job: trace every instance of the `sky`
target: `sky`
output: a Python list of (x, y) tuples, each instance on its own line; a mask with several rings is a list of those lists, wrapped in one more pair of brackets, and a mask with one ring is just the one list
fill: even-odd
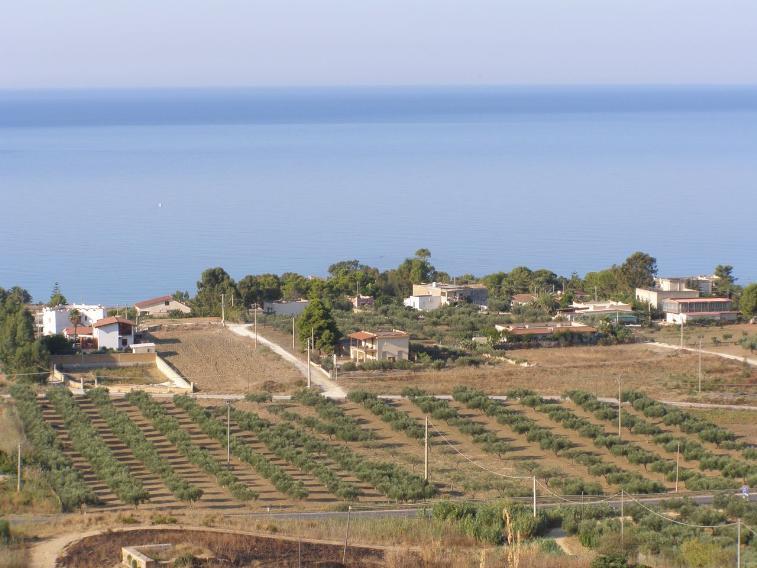
[(753, 0), (321, 0), (111, 0), (0, 0), (0, 90), (24, 88), (286, 86), (590, 84), (757, 84), (757, 2)]

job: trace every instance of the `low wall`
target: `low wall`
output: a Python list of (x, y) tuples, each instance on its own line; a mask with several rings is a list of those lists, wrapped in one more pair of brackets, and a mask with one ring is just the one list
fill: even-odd
[[(173, 394), (191, 393), (194, 389), (193, 384), (187, 381), (156, 353), (109, 353), (105, 354), (55, 356), (50, 359), (53, 364), (53, 371), (51, 375), (56, 381), (66, 381), (67, 377), (64, 371), (81, 371), (99, 368), (117, 368), (152, 365), (162, 374), (171, 385), (142, 385), (120, 384), (109, 386), (108, 391), (116, 393), (127, 393), (133, 390), (142, 390), (149, 393), (162, 394), (168, 393)], [(80, 382), (70, 382), (76, 388), (83, 388)]]
[(114, 368), (154, 364), (157, 356), (155, 353), (102, 353), (98, 354), (68, 355), (57, 355), (51, 357), (50, 362), (58, 367), (67, 368), (73, 370), (82, 370), (105, 367), (106, 368), (110, 367)]

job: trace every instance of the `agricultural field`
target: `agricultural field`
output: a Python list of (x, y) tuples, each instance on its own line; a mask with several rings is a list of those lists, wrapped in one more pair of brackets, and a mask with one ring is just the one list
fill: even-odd
[[(302, 389), (289, 401), (272, 401), (269, 393), (258, 392), (232, 404), (183, 396), (157, 399), (138, 391), (121, 398), (110, 398), (104, 389), (90, 389), (82, 397), (60, 388), (48, 389), (41, 398), (30, 386), (13, 387), (16, 412), (44, 483), (56, 493), (62, 510), (122, 515), (124, 519), (149, 515), (162, 524), (175, 517), (198, 519), (207, 526), (227, 526), (238, 514), (307, 511), (338, 512), (350, 505), (356, 509), (415, 504), (429, 509), (430, 519), (356, 522), (356, 541), (365, 544), (398, 544), (410, 540), (429, 549), (420, 554), (439, 554), (432, 538), (460, 541), (462, 552), (502, 543), (507, 533), (502, 509), (515, 517), (530, 542), (527, 555), (564, 554), (565, 547), (576, 552), (562, 565), (586, 567), (596, 552), (610, 552), (617, 537), (617, 512), (605, 502), (626, 494), (629, 518), (626, 530), (640, 536), (630, 542), (643, 554), (677, 554), (677, 546), (698, 538), (694, 530), (671, 532), (656, 546), (649, 539), (652, 517), (644, 507), (658, 507), (673, 518), (724, 524), (707, 537), (720, 551), (734, 529), (728, 522), (738, 506), (727, 499), (744, 482), (757, 486), (757, 456), (752, 437), (709, 421), (697, 413), (662, 404), (635, 390), (625, 391), (619, 436), (617, 406), (599, 400), (590, 392), (574, 389), (563, 402), (547, 399), (528, 389), (510, 389), (507, 401), (491, 399), (475, 387), (456, 387), (451, 398), (439, 399), (418, 388), (406, 389), (402, 398), (383, 399), (367, 391), (352, 391), (346, 401), (336, 402)], [(344, 520), (337, 517), (311, 530), (299, 521), (267, 521), (263, 530), (337, 540)], [(638, 499), (682, 497), (693, 492), (721, 495), (721, 505), (703, 512), (682, 499), (646, 504)], [(551, 539), (542, 546), (539, 540), (556, 527), (567, 533), (561, 549)], [(429, 482), (424, 481), (425, 418), (429, 419)], [(440, 561), (439, 565), (480, 565), (473, 559)], [(492, 565), (502, 564), (506, 548), (492, 550)], [(536, 486), (539, 515), (531, 517), (532, 487)], [(748, 509), (743, 515), (757, 519), (757, 510)], [(485, 504), (463, 504), (460, 500), (484, 500)]]
[(235, 335), (216, 325), (166, 323), (161, 330), (152, 331), (148, 338), (156, 343), (158, 353), (201, 392), (243, 393), (259, 390), (266, 390), (274, 392), (290, 392), (303, 384), (303, 378), (297, 371), (268, 349), (260, 345), (255, 350), (253, 340)]
[[(624, 432), (618, 437), (616, 407), (582, 391), (570, 392), (571, 399), (559, 403), (523, 389), (510, 391), (508, 401), (491, 400), (475, 388), (457, 387), (451, 400), (437, 399), (418, 389), (407, 390), (405, 399), (383, 400), (365, 391), (353, 391), (343, 404), (300, 390), (290, 402), (270, 402), (264, 394), (228, 406), (179, 395), (172, 400), (153, 398), (139, 391), (111, 400), (102, 388), (89, 390), (85, 396), (74, 396), (64, 389), (50, 389), (44, 398), (35, 398), (29, 387), (15, 387), (19, 413), (39, 461), (52, 469), (49, 478), (65, 509), (74, 510), (82, 506), (113, 509), (135, 506), (171, 511), (186, 507), (218, 509), (333, 509), (347, 503), (366, 505), (425, 501), (432, 498), (529, 497), (535, 476), (538, 496), (547, 502), (558, 495), (644, 494), (664, 493), (675, 489), (674, 469), (677, 447), (680, 443), (680, 488), (695, 491), (736, 489), (745, 478), (757, 485), (757, 457), (745, 438), (690, 413), (655, 403), (634, 390), (623, 410)], [(423, 437), (425, 416), (430, 418), (430, 483), (424, 482)], [(227, 420), (231, 437), (227, 461)]]
[(545, 395), (558, 395), (570, 389), (587, 389), (601, 396), (617, 396), (617, 383), (614, 377), (623, 377), (624, 387), (642, 390), (654, 397), (664, 400), (696, 400), (700, 402), (756, 404), (757, 400), (757, 368), (745, 366), (739, 362), (706, 355), (702, 357), (703, 381), (702, 397), (696, 396), (698, 365), (698, 355), (690, 352), (681, 353), (647, 344), (510, 350), (507, 355), (522, 365), (504, 363), (476, 368), (462, 367), (439, 371), (351, 373), (345, 376), (345, 384), (354, 389), (364, 389), (379, 394), (399, 394), (406, 386), (411, 385), (436, 394), (449, 394), (458, 385), (464, 384), (480, 389), (489, 394), (500, 395), (512, 388), (533, 388)]

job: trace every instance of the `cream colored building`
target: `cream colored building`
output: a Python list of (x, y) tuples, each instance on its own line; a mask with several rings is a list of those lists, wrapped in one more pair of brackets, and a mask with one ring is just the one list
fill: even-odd
[(359, 331), (349, 335), (350, 345), (350, 358), (358, 363), (370, 360), (383, 360), (390, 361), (409, 360), (409, 336), (405, 331), (393, 330), (391, 331), (379, 331), (375, 332)]
[(138, 315), (142, 316), (161, 317), (168, 317), (169, 312), (179, 312), (185, 314), (190, 314), (191, 308), (185, 304), (175, 299), (171, 296), (166, 295), (148, 300), (135, 303), (135, 308)]
[(404, 300), (404, 305), (418, 310), (429, 311), (447, 305), (465, 302), (485, 307), (488, 302), (488, 289), (482, 284), (451, 284), (436, 282), (426, 284), (414, 284), (411, 296)]

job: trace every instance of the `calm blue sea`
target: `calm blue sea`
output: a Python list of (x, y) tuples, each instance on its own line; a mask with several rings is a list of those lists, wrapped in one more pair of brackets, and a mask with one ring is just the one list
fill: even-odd
[(294, 271), (322, 275), (332, 261), (353, 258), (384, 268), (395, 266), (419, 247), (430, 248), (434, 265), (453, 274), (483, 274), (522, 265), (545, 267), (566, 275), (601, 269), (640, 249), (656, 255), (661, 273), (676, 275), (710, 272), (717, 263), (733, 264), (741, 283), (757, 280), (757, 88), (514, 88), (438, 89), (322, 89), (0, 92), (0, 286), (22, 285), (44, 300), (57, 280), (71, 301), (123, 303), (179, 289), (193, 290), (200, 271), (220, 264), (237, 278), (249, 273)]

